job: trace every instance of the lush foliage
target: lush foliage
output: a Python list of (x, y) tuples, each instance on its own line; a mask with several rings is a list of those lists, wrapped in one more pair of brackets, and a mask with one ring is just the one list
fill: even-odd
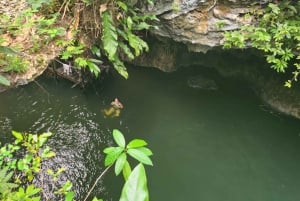
[[(113, 136), (114, 140), (118, 146), (114, 147), (109, 147), (104, 149), (104, 153), (106, 154), (105, 161), (105, 166), (107, 166), (107, 169), (116, 164), (114, 169), (116, 176), (122, 172), (125, 181), (120, 198), (120, 201), (149, 201), (149, 194), (147, 184), (147, 179), (145, 169), (143, 164), (148, 165), (153, 165), (150, 157), (153, 153), (147, 146), (147, 142), (141, 139), (133, 139), (126, 145), (125, 139), (123, 135), (119, 130), (115, 129), (113, 132)], [(128, 155), (137, 160), (139, 163), (133, 170), (127, 159)], [(95, 187), (95, 185), (102, 176), (100, 175), (91, 190)], [(91, 191), (90, 191), (86, 197), (85, 200), (87, 199)]]
[[(139, 34), (143, 30), (147, 30), (154, 26), (148, 24), (154, 20), (158, 20), (155, 16), (141, 12), (136, 3), (129, 1), (120, 1), (108, 0), (104, 1), (88, 0), (72, 0), (64, 1), (52, 0), (48, 1), (42, 0), (27, 0), (30, 6), (19, 13), (13, 13), (9, 15), (0, 14), (0, 63), (2, 67), (0, 73), (22, 73), (26, 72), (29, 63), (34, 63), (31, 55), (37, 53), (47, 46), (55, 45), (64, 49), (61, 54), (62, 62), (70, 68), (80, 69), (86, 68), (97, 77), (101, 72), (101, 66), (105, 61), (111, 64), (123, 77), (127, 78), (128, 74), (126, 68), (122, 59), (126, 58), (131, 60), (148, 50), (148, 45)], [(97, 11), (99, 19), (93, 21), (99, 30), (100, 34), (99, 40), (94, 44), (86, 44), (80, 37), (78, 33), (84, 32), (84, 24), (81, 24), (81, 16), (85, 11), (90, 12)], [(21, 48), (11, 45), (9, 40), (12, 38), (17, 38), (19, 42), (24, 41), (25, 46)], [(3, 74), (0, 74), (0, 83), (7, 86), (10, 84)], [(143, 0), (137, 4), (152, 4), (152, 0)], [(18, 54), (7, 53), (6, 49), (10, 49)], [(65, 19), (71, 22), (67, 25), (62, 23)], [(98, 20), (101, 24), (96, 24)], [(92, 7), (92, 11), (88, 8)], [(2, 48), (6, 48), (5, 52)], [(8, 48), (7, 44), (10, 44)]]
[(295, 68), (292, 79), (288, 80), (284, 86), (291, 87), (292, 81), (296, 81), (300, 72), (300, 20), (300, 2), (296, 1), (284, 0), (277, 4), (269, 3), (265, 9), (259, 9), (252, 12), (245, 17), (253, 17), (258, 22), (255, 26), (251, 25), (246, 25), (241, 28), (241, 30), (229, 32), (225, 33), (225, 40), (224, 47), (227, 48), (235, 47), (244, 48), (249, 42), (251, 46), (263, 51), (266, 53), (266, 59), (268, 63), (270, 63), (272, 68), (279, 72), (286, 72), (289, 65), (293, 64)]
[[(44, 197), (48, 196), (44, 194), (43, 187), (38, 187), (33, 184), (33, 180), (43, 174), (41, 171), (42, 167), (42, 161), (48, 158), (54, 157), (55, 153), (51, 151), (50, 147), (44, 145), (49, 137), (51, 136), (51, 133), (44, 133), (40, 135), (20, 133), (13, 130), (12, 134), (15, 138), (14, 142), (1, 147), (0, 152), (0, 199), (4, 201), (18, 201), (22, 200), (27, 201), (36, 201), (40, 200), (42, 196)], [(57, 186), (53, 189), (58, 197), (66, 197), (66, 201), (71, 201), (74, 193), (70, 191), (72, 184), (68, 181), (61, 186)], [(62, 168), (55, 173), (52, 169), (47, 171), (52, 174), (54, 179), (62, 172)]]
[[(38, 8), (44, 3), (41, 1), (29, 1), (33, 6), (27, 8), (18, 13), (0, 14), (0, 72), (5, 74), (14, 73), (22, 73), (26, 72), (30, 64), (33, 63), (33, 57), (29, 54), (33, 54), (33, 55), (49, 44), (49, 42), (65, 34), (65, 29), (56, 25), (58, 13), (50, 14), (46, 17), (39, 16)], [(2, 74), (0, 77), (0, 83), (9, 87), (10, 84), (6, 77)], [(52, 1), (48, 1), (49, 6)], [(15, 39), (16, 43), (13, 42)]]
[[(99, 10), (100, 14), (101, 28), (101, 36), (98, 42), (90, 47), (84, 44), (73, 41), (65, 41), (66, 48), (61, 57), (64, 60), (73, 58), (76, 67), (82, 68), (83, 67), (88, 67), (91, 72), (97, 77), (101, 71), (98, 66), (103, 64), (106, 59), (112, 64), (119, 74), (128, 79), (128, 74), (121, 55), (125, 56), (127, 59), (131, 60), (140, 55), (144, 51), (148, 51), (148, 44), (137, 34), (143, 30), (147, 30), (155, 26), (153, 26), (148, 23), (155, 20), (159, 20), (153, 15), (144, 13), (130, 1), (114, 1), (110, 0), (106, 1), (100, 5), (94, 4), (92, 0), (84, 1), (86, 7), (90, 6), (94, 6), (93, 10)], [(93, 53), (94, 58), (83, 56), (85, 52), (89, 52), (89, 51)], [(152, 0), (145, 0), (145, 3), (152, 4)], [(58, 44), (63, 43), (60, 40)]]
[[(48, 174), (53, 179), (52, 192), (56, 200), (73, 201), (75, 192), (71, 191), (72, 184), (69, 180), (61, 186), (57, 184), (60, 175), (64, 170), (63, 166), (56, 171), (49, 169), (45, 172), (42, 172), (42, 161), (48, 158), (55, 157), (55, 153), (51, 151), (50, 147), (44, 145), (52, 133), (44, 133), (40, 135), (21, 133), (14, 131), (12, 133), (15, 138), (15, 142), (1, 147), (0, 152), (0, 199), (4, 201), (38, 201), (42, 199), (49, 200), (48, 196), (44, 190), (45, 186), (38, 186), (34, 183), (34, 179), (43, 180), (43, 175)], [(121, 192), (120, 201), (149, 201), (149, 196), (145, 169), (143, 164), (152, 165), (151, 159), (152, 151), (146, 147), (147, 143), (143, 140), (139, 139), (133, 139), (126, 145), (124, 135), (118, 130), (113, 130), (113, 138), (118, 147), (109, 147), (104, 149), (105, 156), (105, 166), (107, 167), (97, 179), (92, 187), (86, 196), (84, 200), (87, 200), (97, 183), (110, 168), (115, 164), (115, 174), (118, 175), (123, 172), (125, 182)], [(132, 171), (127, 158), (128, 154), (139, 162)], [(102, 199), (98, 199), (94, 196), (93, 201), (102, 201)], [(43, 184), (42, 180), (40, 183)]]
[[(135, 32), (143, 30), (147, 30), (152, 27), (147, 21), (159, 20), (154, 15), (150, 15), (143, 13), (141, 13), (139, 9), (135, 8), (132, 4), (125, 1), (112, 1), (105, 4), (101, 5), (102, 19), (102, 32), (103, 32), (101, 40), (104, 51), (107, 56), (109, 61), (113, 64), (115, 68), (123, 77), (127, 78), (128, 76), (125, 65), (120, 58), (120, 54), (124, 54), (129, 60), (131, 60), (138, 56), (144, 51), (148, 51), (149, 48), (146, 42), (139, 36)], [(152, 3), (152, 1), (147, 1), (148, 3)]]

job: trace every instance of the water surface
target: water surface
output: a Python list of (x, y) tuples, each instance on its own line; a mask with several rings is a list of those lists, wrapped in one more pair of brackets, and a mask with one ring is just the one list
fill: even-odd
[[(0, 94), (0, 128), (2, 141), (10, 141), (10, 130), (14, 130), (38, 133), (50, 131), (55, 135), (47, 142), (57, 154), (57, 158), (46, 162), (45, 168), (56, 168), (63, 165), (67, 170), (62, 179), (72, 181), (79, 200), (84, 198), (90, 186), (103, 169), (103, 148), (113, 144), (111, 133), (114, 128), (120, 129), (128, 139), (141, 138), (145, 139), (154, 153), (153, 159), (154, 167), (147, 168), (148, 174), (150, 197), (152, 201), (199, 201), (294, 201), (300, 199), (300, 126), (299, 121), (272, 111), (259, 100), (246, 84), (236, 81), (221, 78), (212, 72), (195, 68), (182, 69), (174, 73), (164, 73), (154, 69), (129, 67), (130, 78), (126, 81), (118, 76), (112, 76), (102, 85), (94, 85), (84, 90), (72, 87), (69, 82), (45, 77), (38, 79), (39, 86), (35, 83)], [(118, 200), (121, 181), (109, 173), (97, 188), (93, 195), (106, 198), (106, 200)], [(218, 91), (207, 91), (188, 87), (187, 83), (188, 77), (204, 73), (214, 78), (219, 87)], [(104, 118), (100, 110), (106, 108), (114, 97), (118, 97), (125, 107), (119, 118)]]

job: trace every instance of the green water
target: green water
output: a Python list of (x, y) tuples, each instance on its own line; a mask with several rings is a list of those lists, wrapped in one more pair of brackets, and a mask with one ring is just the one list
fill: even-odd
[[(150, 69), (129, 67), (130, 79), (126, 81), (117, 76), (113, 76), (102, 85), (94, 85), (87, 89), (71, 88), (72, 84), (62, 80), (58, 81), (45, 77), (37, 80), (43, 89), (35, 83), (0, 94), (0, 128), (2, 141), (10, 141), (10, 130), (37, 132), (51, 131), (55, 135), (47, 142), (57, 153), (57, 158), (46, 162), (44, 169), (64, 166), (68, 170), (61, 179), (73, 181), (78, 200), (82, 199), (95, 179), (103, 169), (103, 156), (101, 151), (105, 146), (113, 144), (111, 133), (112, 129), (117, 128), (123, 132), (127, 139), (142, 138), (146, 140), (154, 153), (153, 159), (154, 167), (147, 168), (148, 174), (150, 197), (151, 201), (295, 201), (300, 199), (300, 121), (274, 112), (264, 105), (245, 84), (221, 78), (211, 72), (206, 73), (212, 75), (219, 86), (218, 91), (207, 91), (190, 88), (186, 84), (189, 77), (203, 72), (197, 68), (186, 68), (173, 73), (164, 73), (154, 69)], [(116, 179), (110, 172), (93, 193), (108, 200), (118, 200), (120, 188), (120, 179)], [(114, 97), (118, 97), (124, 106), (121, 117), (112, 119), (103, 117), (101, 110), (107, 107)]]

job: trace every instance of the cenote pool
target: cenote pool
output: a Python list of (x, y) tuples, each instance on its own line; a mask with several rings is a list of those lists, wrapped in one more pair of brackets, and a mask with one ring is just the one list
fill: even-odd
[[(73, 181), (78, 201), (82, 200), (93, 182), (103, 169), (103, 148), (113, 144), (111, 133), (114, 128), (120, 129), (128, 140), (135, 138), (145, 139), (154, 153), (153, 160), (155, 166), (147, 168), (151, 201), (291, 201), (300, 200), (300, 121), (272, 111), (259, 100), (246, 84), (228, 80), (215, 76), (219, 89), (215, 91), (208, 91), (191, 88), (187, 85), (188, 77), (200, 73), (200, 68), (184, 68), (173, 73), (164, 73), (155, 69), (133, 67), (129, 67), (130, 80), (125, 80), (117, 76), (112, 76), (102, 85), (94, 85), (87, 89), (71, 88), (72, 84), (66, 81), (45, 77), (41, 77), (37, 81), (43, 88), (34, 83), (0, 94), (0, 124), (1, 142), (11, 141), (10, 130), (14, 130), (38, 133), (50, 131), (55, 135), (47, 142), (57, 154), (56, 159), (46, 161), (44, 169), (49, 168), (56, 169), (62, 166), (67, 168), (61, 179)], [(114, 201), (118, 200), (121, 186), (121, 178), (114, 177), (112, 170), (97, 187), (93, 195)], [(101, 110), (107, 107), (116, 96), (123, 103), (124, 108), (119, 118), (104, 118)]]

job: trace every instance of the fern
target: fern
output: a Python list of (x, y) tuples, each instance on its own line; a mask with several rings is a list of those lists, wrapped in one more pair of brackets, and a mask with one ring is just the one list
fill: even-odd
[(148, 47), (147, 43), (139, 37), (138, 36), (131, 33), (127, 33), (128, 37), (128, 41), (130, 46), (135, 50), (135, 55), (136, 57), (140, 55), (144, 49), (145, 49), (147, 52), (149, 48)]
[(114, 25), (112, 17), (109, 12), (110, 11), (106, 11), (103, 13), (102, 20), (102, 24), (103, 30), (102, 41), (103, 47), (110, 61), (114, 61), (116, 56), (118, 45), (118, 37), (115, 25)]
[(119, 46), (128, 58), (129, 60), (133, 60), (135, 58), (134, 54), (133, 54), (128, 46), (129, 45), (124, 44), (126, 43), (120, 42), (119, 41)]
[(12, 189), (18, 187), (18, 185), (13, 183), (8, 182), (10, 181), (13, 174), (13, 172), (9, 172), (9, 174), (6, 169), (1, 169), (0, 172), (0, 195), (2, 195), (8, 192)]
[[(150, 15), (142, 13), (138, 13), (139, 9), (134, 8), (131, 4), (124, 2), (120, 1), (116, 1), (114, 6), (106, 9), (102, 14), (102, 36), (101, 41), (102, 45), (102, 49), (110, 62), (112, 63), (114, 67), (123, 77), (128, 78), (128, 74), (126, 68), (124, 64), (120, 59), (119, 54), (124, 54), (129, 60), (133, 60), (134, 58), (139, 56), (145, 51), (149, 50), (148, 44), (133, 31), (145, 30), (149, 29), (154, 26), (150, 25), (145, 21), (151, 21), (158, 20), (154, 15)], [(152, 2), (151, 0), (147, 0), (147, 2)]]
[(128, 77), (128, 73), (124, 64), (119, 58), (120, 57), (116, 56), (114, 61), (113, 63), (114, 67), (118, 72), (120, 75), (127, 79)]
[(94, 60), (90, 59), (88, 60), (87, 61), (87, 65), (91, 73), (92, 72), (97, 78), (100, 72), (101, 72), (99, 67), (95, 64)]

